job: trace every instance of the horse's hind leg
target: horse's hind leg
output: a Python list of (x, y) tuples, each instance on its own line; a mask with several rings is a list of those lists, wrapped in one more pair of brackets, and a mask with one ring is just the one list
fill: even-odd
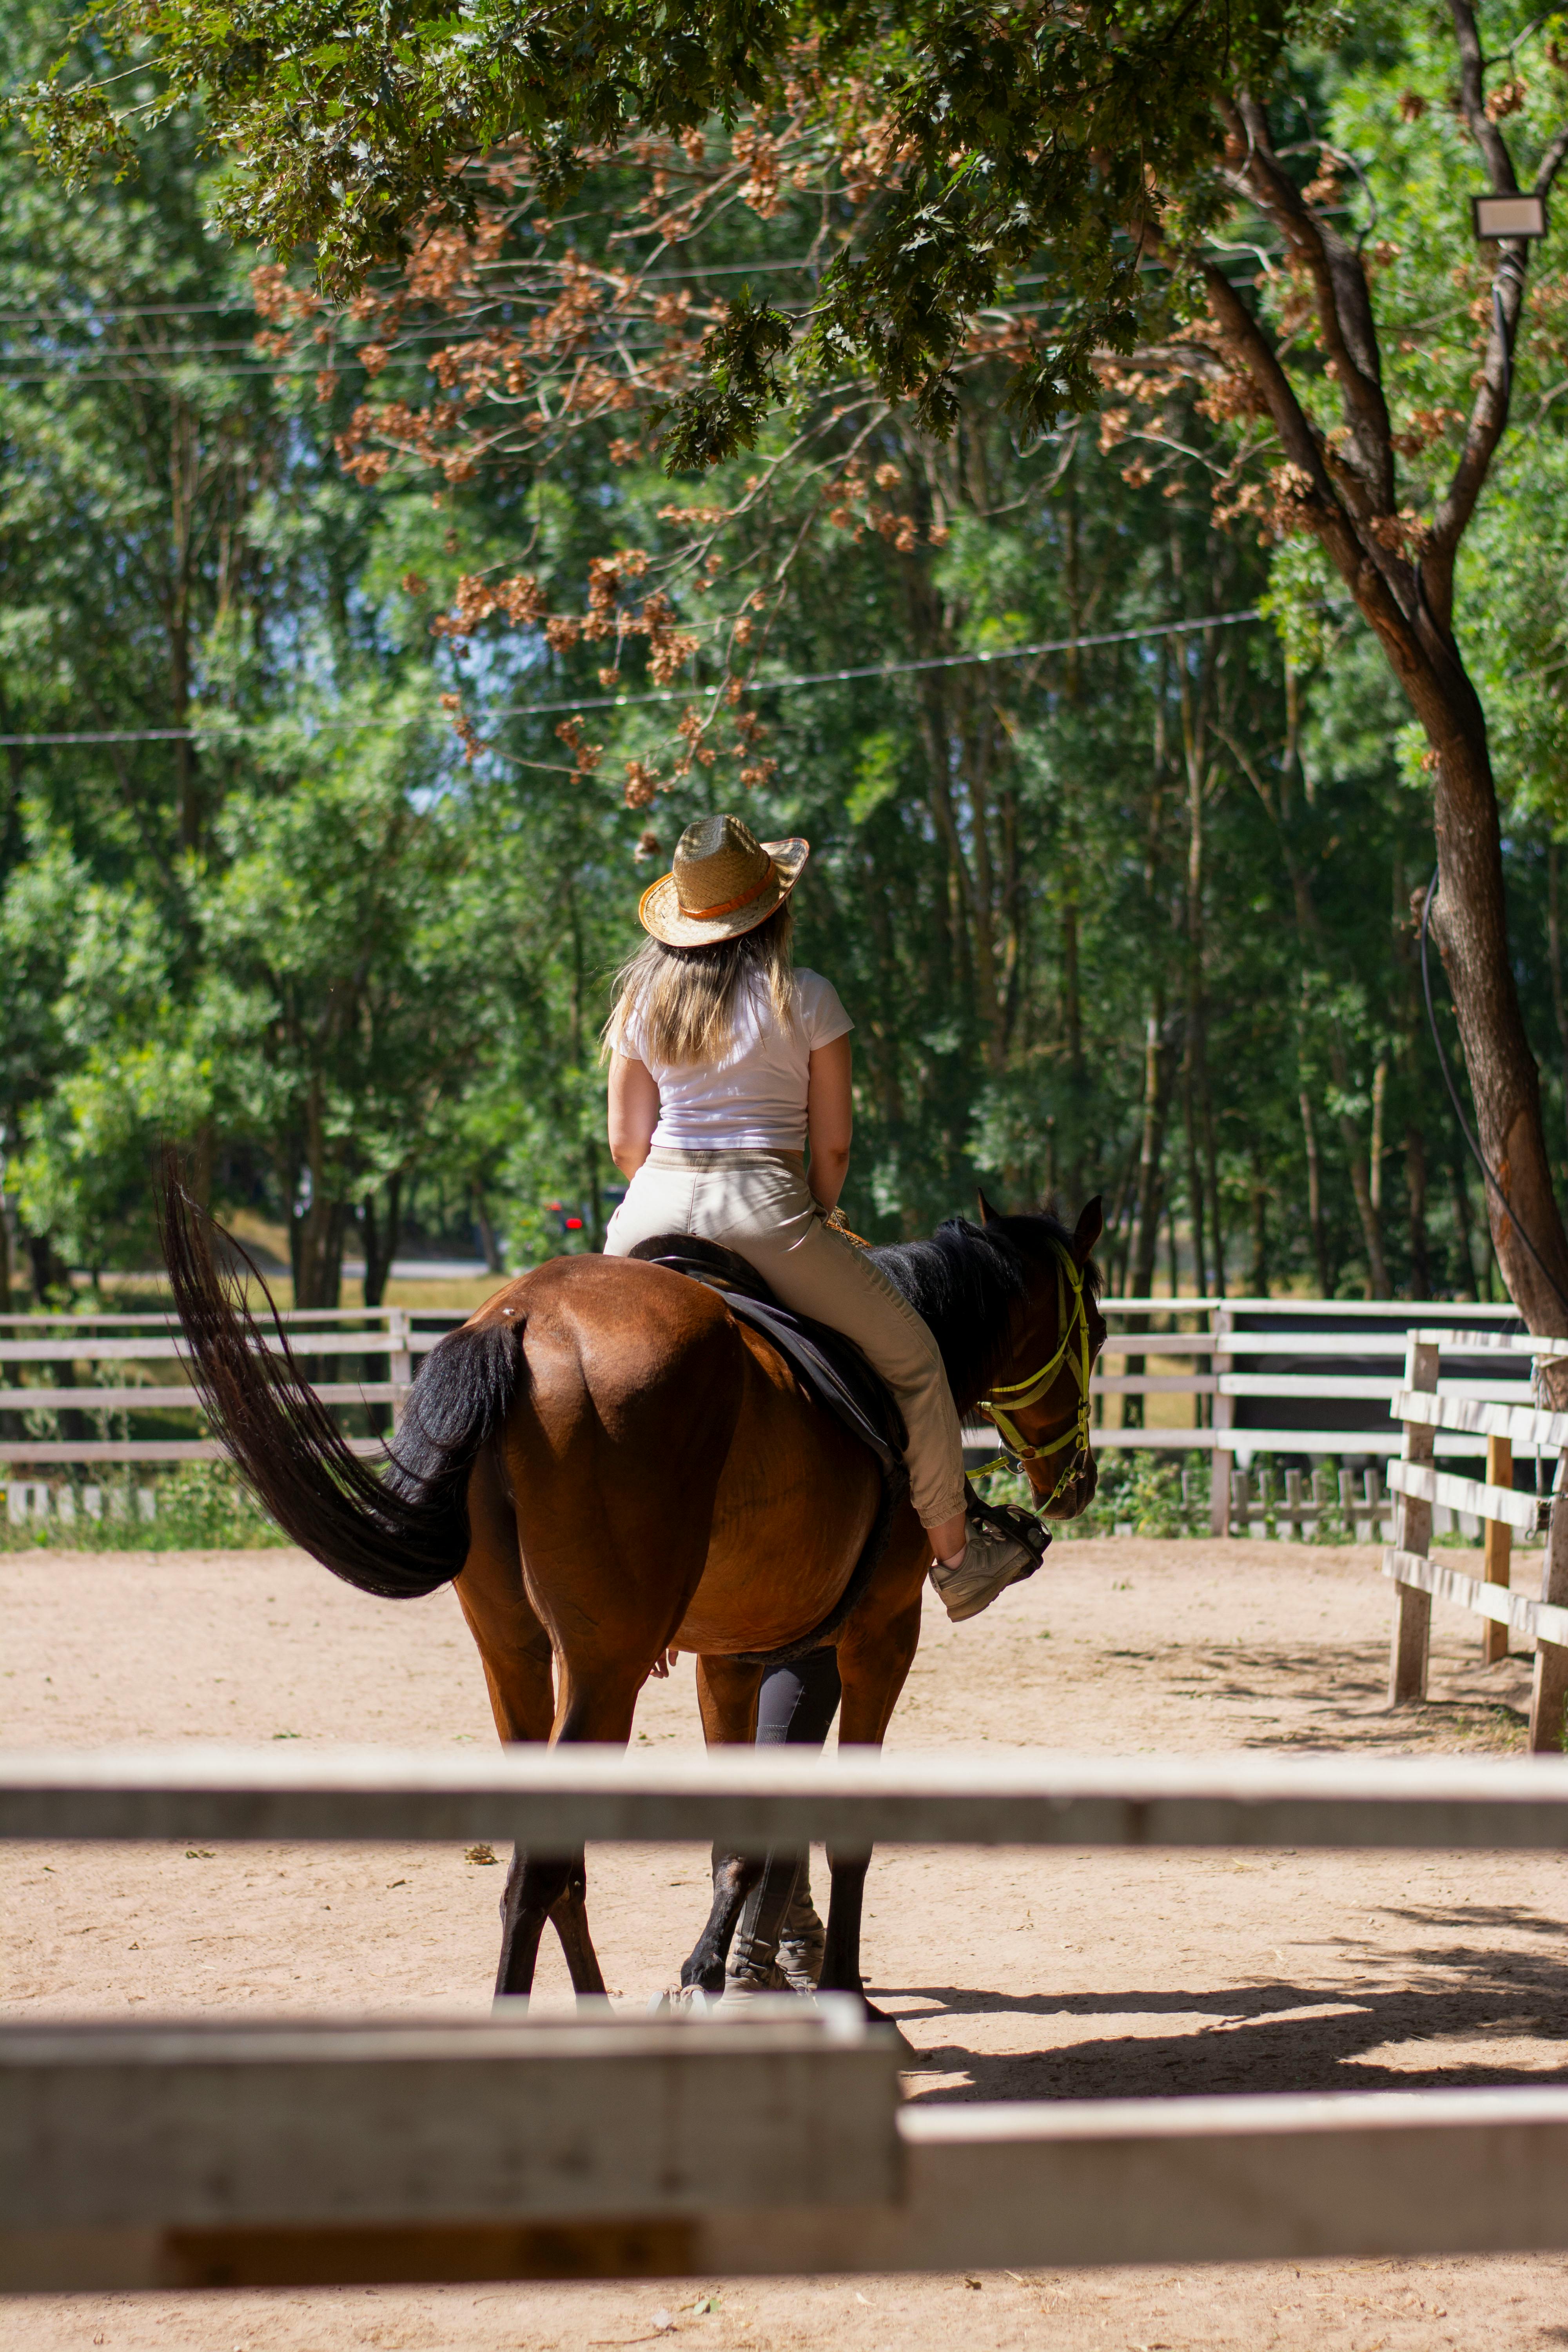
[[(716, 1842), (712, 1850), (712, 1906), (700, 1937), (679, 1972), (682, 1990), (722, 1993), (730, 1948), (744, 1903), (763, 1875), (766, 1856), (739, 1854)], [(738, 1665), (721, 1657), (699, 1657), (696, 1683), (707, 1745), (750, 1744), (753, 1734), (762, 1669)]]
[(550, 1910), (550, 1919), (556, 1931), (566, 1961), (574, 1992), (580, 1996), (605, 1994), (607, 1990), (590, 1936), (587, 1917), (584, 1854), (580, 1850), (572, 1859), (565, 1889)]
[[(521, 1568), (514, 1516), (492, 1457), (480, 1454), (468, 1488), (471, 1537), (468, 1559), (454, 1588), (479, 1649), (497, 1729), (503, 1742), (546, 1742), (552, 1729), (555, 1704), (552, 1644), (528, 1601)], [(545, 1918), (556, 1927), (575, 1992), (600, 1995), (606, 1990), (587, 1926), (584, 1853), (560, 1857), (533, 1857), (515, 1849), (501, 1902), (502, 1940), (496, 1985), (497, 1995), (530, 1993)]]

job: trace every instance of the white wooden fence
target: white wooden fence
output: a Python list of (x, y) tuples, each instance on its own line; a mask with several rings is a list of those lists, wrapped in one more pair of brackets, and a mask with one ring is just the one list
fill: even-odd
[[(147, 1518), (155, 1515), (155, 1489), (69, 1483), (17, 1475), (71, 1465), (92, 1470), (220, 1460), (225, 1450), (205, 1435), (153, 1438), (129, 1435), (130, 1416), (174, 1409), (200, 1420), (188, 1373), (189, 1350), (168, 1314), (0, 1317), (0, 1483), (12, 1523), (54, 1517), (65, 1521), (136, 1507)], [(414, 1375), (415, 1361), (466, 1315), (467, 1309), (382, 1308), (285, 1311), (281, 1319), (298, 1353), (310, 1359), (384, 1357), (385, 1380), (318, 1381), (314, 1392), (334, 1405), (384, 1404), (398, 1418)], [(68, 1410), (97, 1422), (98, 1433), (90, 1437), (31, 1436), (17, 1430), (16, 1416), (36, 1411), (56, 1416)], [(128, 1366), (173, 1366), (180, 1377), (161, 1384), (125, 1375)], [(74, 1384), (53, 1385), (47, 1375), (54, 1366), (69, 1366)], [(348, 1441), (361, 1454), (377, 1452), (380, 1440), (361, 1436)], [(43, 1381), (20, 1382), (23, 1367), (44, 1369)], [(110, 1437), (107, 1427), (118, 1416), (126, 1433)], [(85, 1370), (99, 1375), (85, 1381), (76, 1376)]]
[[(490, 2021), (42, 2023), (0, 2027), (0, 2289), (21, 2292), (577, 2276), (700, 2276), (1568, 2249), (1568, 2089), (900, 2106), (893, 2035), (831, 1999), (692, 2022), (587, 2016), (545, 2020), (502, 2002)], [(1568, 1851), (1568, 1760), (1133, 1759), (724, 1751), (709, 1758), (527, 1748), (481, 1755), (180, 1749), (0, 1755), (0, 1837), (31, 1840), (507, 1839), (560, 1852), (584, 1838), (841, 1843), (1415, 1847)]]
[[(1557, 1751), (1563, 1746), (1568, 1694), (1568, 1512), (1552, 1509), (1550, 1492), (1518, 1493), (1511, 1478), (1516, 1448), (1535, 1455), (1539, 1487), (1542, 1462), (1555, 1465), (1554, 1486), (1561, 1491), (1568, 1452), (1568, 1415), (1538, 1405), (1531, 1383), (1445, 1383), (1440, 1375), (1444, 1351), (1478, 1352), (1477, 1336), (1438, 1328), (1411, 1333), (1404, 1382), (1394, 1407), (1403, 1424), (1401, 1458), (1390, 1465), (1390, 1485), (1401, 1499), (1394, 1540), (1384, 1554), (1384, 1571), (1397, 1586), (1390, 1667), (1391, 1704), (1426, 1696), (1432, 1598), (1437, 1596), (1484, 1619), (1481, 1653), (1488, 1663), (1506, 1655), (1510, 1630), (1533, 1642), (1535, 1658), (1529, 1740), (1533, 1752)], [(1472, 1577), (1429, 1559), (1434, 1510), (1441, 1506), (1476, 1515), (1486, 1528), (1482, 1576)], [(1433, 1456), (1438, 1434), (1458, 1430), (1486, 1449), (1485, 1480), (1457, 1477), (1436, 1468)], [(1511, 1591), (1511, 1551), (1514, 1535), (1545, 1533), (1539, 1598)], [(1568, 1342), (1499, 1334), (1485, 1343), (1496, 1355), (1535, 1365), (1568, 1355)]]
[[(1480, 1343), (1514, 1317), (1510, 1308), (1400, 1302), (1118, 1297), (1102, 1302), (1112, 1333), (1093, 1383), (1099, 1450), (1146, 1448), (1211, 1454), (1211, 1528), (1220, 1535), (1268, 1517), (1282, 1533), (1301, 1534), (1327, 1512), (1373, 1535), (1389, 1508), (1378, 1470), (1265, 1473), (1263, 1491), (1255, 1493), (1250, 1472), (1258, 1454), (1386, 1458), (1401, 1450), (1401, 1433), (1390, 1410), (1401, 1384), (1408, 1327), (1462, 1312)], [(184, 1437), (132, 1437), (129, 1416), (179, 1408), (196, 1421), (184, 1340), (163, 1315), (0, 1318), (0, 1479), (7, 1472), (11, 1517), (43, 1517), (62, 1508), (61, 1470), (219, 1459), (222, 1449), (195, 1429)], [(297, 1312), (283, 1317), (296, 1348), (306, 1357), (385, 1357), (386, 1380), (322, 1381), (316, 1393), (333, 1405), (388, 1404), (399, 1413), (418, 1357), (463, 1318), (464, 1310), (391, 1307)], [(1347, 1399), (1390, 1415), (1372, 1427), (1289, 1426), (1283, 1410)], [(97, 1423), (93, 1437), (32, 1436), (17, 1426), (21, 1412), (68, 1411)], [(126, 1507), (121, 1496), (72, 1486), (64, 1512)], [(1443, 1454), (1482, 1453), (1486, 1437), (1458, 1425), (1439, 1433)], [(973, 1464), (996, 1453), (994, 1433), (976, 1432), (965, 1446)], [(1131, 1398), (1160, 1418), (1136, 1429), (1119, 1425)], [(140, 1367), (169, 1365), (178, 1377), (161, 1385), (140, 1381)], [(1322, 1360), (1322, 1372), (1279, 1370), (1279, 1360)], [(1520, 1381), (1498, 1387), (1498, 1401), (1528, 1401), (1528, 1389)], [(69, 1364), (79, 1385), (51, 1384), (48, 1368)], [(1130, 1319), (1190, 1328), (1127, 1330)], [(24, 1367), (45, 1375), (37, 1384), (18, 1385)], [(1349, 1357), (1363, 1366), (1354, 1373), (1331, 1367)], [(1278, 1417), (1254, 1425), (1252, 1415), (1272, 1406)], [(153, 1508), (153, 1489), (142, 1489), (141, 1509)], [(361, 1452), (374, 1452), (376, 1440), (352, 1439)]]

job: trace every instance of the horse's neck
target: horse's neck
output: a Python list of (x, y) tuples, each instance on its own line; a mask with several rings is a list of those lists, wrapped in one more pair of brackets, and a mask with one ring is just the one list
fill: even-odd
[(973, 1261), (971, 1284), (956, 1285), (944, 1267), (942, 1245), (934, 1241), (918, 1241), (871, 1253), (903, 1297), (928, 1325), (935, 1338), (960, 1415), (972, 1410), (985, 1387), (988, 1365), (1004, 1341), (1015, 1300), (982, 1258)]

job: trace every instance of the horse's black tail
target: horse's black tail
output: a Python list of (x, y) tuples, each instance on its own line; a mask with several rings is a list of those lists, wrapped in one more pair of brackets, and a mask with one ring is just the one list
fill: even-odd
[(242, 1282), (214, 1263), (207, 1218), (184, 1190), (177, 1155), (166, 1150), (156, 1190), (160, 1237), (180, 1320), (193, 1353), (196, 1389), (216, 1434), (258, 1498), (286, 1533), (335, 1574), (362, 1591), (394, 1599), (421, 1597), (458, 1575), (470, 1541), (465, 1491), (473, 1457), (505, 1419), (522, 1374), (521, 1324), (506, 1321), (459, 1329), (443, 1338), (421, 1369), (384, 1466), (357, 1457), (300, 1372), (268, 1290), (248, 1258), (271, 1315), (274, 1336), (266, 1338), (248, 1307)]

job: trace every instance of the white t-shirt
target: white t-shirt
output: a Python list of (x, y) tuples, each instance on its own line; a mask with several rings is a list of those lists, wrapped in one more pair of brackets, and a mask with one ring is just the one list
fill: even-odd
[(781, 1024), (765, 992), (756, 989), (742, 1005), (732, 1045), (720, 1063), (671, 1067), (656, 1060), (647, 1052), (641, 1024), (635, 1012), (625, 1023), (618, 1050), (644, 1063), (658, 1084), (661, 1108), (653, 1145), (686, 1150), (802, 1150), (805, 1144), (809, 1054), (847, 1034), (854, 1026), (831, 982), (813, 971), (795, 972), (795, 1020)]

